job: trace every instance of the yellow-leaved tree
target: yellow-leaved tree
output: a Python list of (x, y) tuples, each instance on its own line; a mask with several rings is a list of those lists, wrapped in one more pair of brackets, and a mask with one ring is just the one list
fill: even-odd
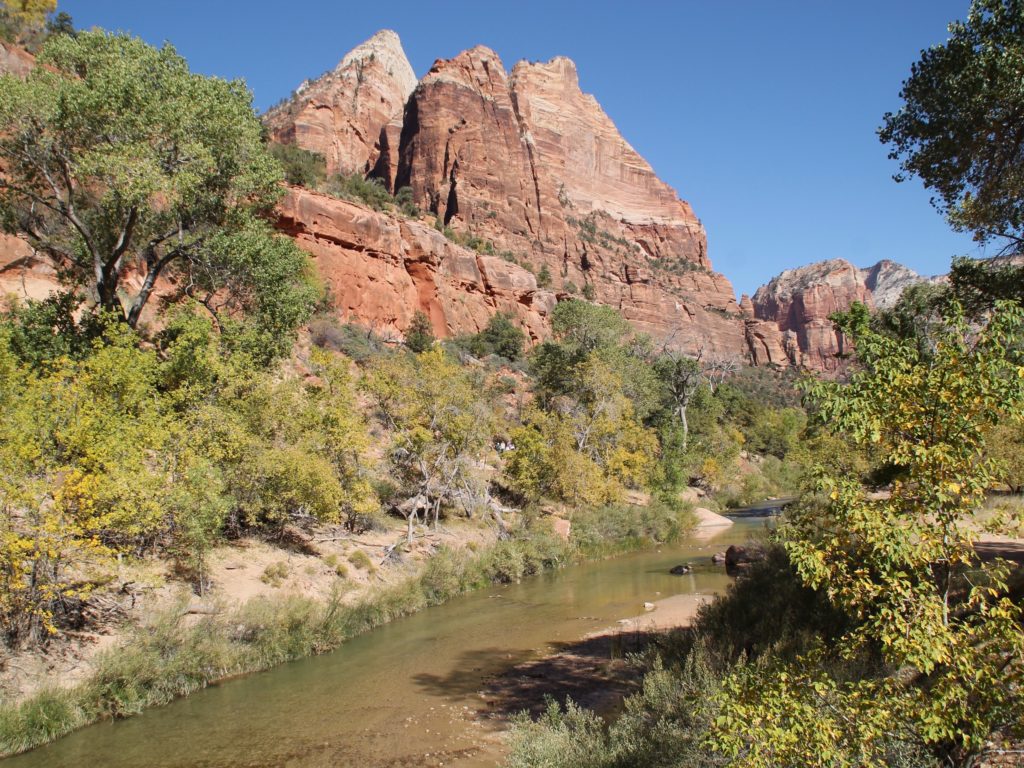
[(955, 309), (926, 350), (912, 340), (896, 340), (870, 330), (866, 308), (857, 304), (840, 324), (854, 342), (861, 367), (847, 383), (817, 382), (807, 388), (825, 422), (896, 471), (890, 495), (870, 494), (856, 478), (823, 468), (816, 477), (813, 499), (798, 505), (782, 532), (785, 549), (804, 584), (821, 591), (850, 618), (853, 627), (834, 643), (790, 664), (780, 662), (742, 666), (724, 684), (714, 743), (740, 766), (883, 766), (895, 763), (899, 755), (921, 747), (951, 765), (974, 765), (994, 736), (1019, 737), (1024, 731), (1024, 633), (1021, 610), (1009, 593), (1005, 562), (979, 562), (975, 554), (972, 518), (996, 477), (994, 464), (986, 458), (986, 431), (999, 422), (1020, 424), (1024, 415), (1024, 363), (1019, 354), (1024, 315), (1016, 303), (1001, 303), (980, 326), (968, 323)]

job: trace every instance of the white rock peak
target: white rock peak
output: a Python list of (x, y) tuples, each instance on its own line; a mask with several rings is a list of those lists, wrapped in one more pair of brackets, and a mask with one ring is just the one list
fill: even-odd
[(398, 35), (395, 31), (386, 29), (379, 31), (368, 40), (359, 45), (346, 54), (335, 70), (338, 73), (371, 59), (381, 64), (401, 88), (407, 99), (417, 85), (417, 78), (405, 53)]

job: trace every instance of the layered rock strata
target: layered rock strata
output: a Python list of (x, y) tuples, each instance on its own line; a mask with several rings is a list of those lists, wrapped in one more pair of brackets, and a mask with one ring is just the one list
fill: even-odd
[(751, 343), (752, 359), (758, 364), (772, 356), (773, 339), (777, 339), (784, 353), (792, 363), (818, 371), (834, 372), (843, 368), (850, 347), (828, 319), (833, 313), (846, 310), (855, 302), (882, 309), (892, 307), (907, 286), (917, 283), (942, 279), (923, 277), (896, 262), (884, 260), (867, 269), (860, 269), (842, 259), (832, 259), (785, 271), (757, 290), (746, 312), (753, 316), (747, 319), (748, 337), (764, 338), (759, 350), (757, 343)]
[(292, 188), (279, 206), (279, 228), (293, 236), (299, 245), (309, 253), (330, 290), (340, 320), (365, 324), (386, 338), (400, 339), (418, 309), (426, 313), (439, 336), (478, 332), (496, 312), (506, 312), (516, 317), (534, 342), (546, 336), (556, 298), (553, 292), (538, 288), (534, 274), (497, 256), (484, 255), (452, 243), (428, 223), (394, 217), (303, 189)]
[[(560, 56), (546, 63), (519, 62), (509, 74), (495, 52), (481, 45), (448, 60), (437, 60), (411, 93), (400, 116), (381, 122), (375, 152), (366, 154), (375, 174), (392, 190), (410, 186), (416, 203), (440, 224), (464, 239), (474, 237), (489, 250), (549, 278), (551, 288), (561, 296), (581, 295), (616, 308), (640, 330), (673, 347), (737, 359), (748, 357), (747, 335), (730, 281), (711, 270), (704, 229), (688, 204), (658, 178), (644, 159), (625, 141), (593, 97), (581, 92), (574, 63)], [(303, 108), (267, 115), (274, 137), (320, 151), (327, 145), (322, 139), (300, 141), (300, 131), (312, 135)], [(317, 103), (336, 105), (334, 121), (351, 101), (345, 80), (333, 73), (303, 88), (300, 100), (315, 92)], [(394, 78), (365, 68), (363, 87), (379, 93), (393, 86)], [(364, 319), (372, 323), (392, 320), (376, 315)], [(385, 83), (372, 84), (371, 77), (383, 78)]]
[(395, 32), (383, 30), (345, 56), (335, 69), (315, 80), (304, 82), (290, 99), (268, 111), (264, 119), (271, 138), (277, 142), (295, 145), (320, 154), (325, 158), (329, 173), (365, 173), (376, 165), (381, 156), (381, 133), (391, 122), (400, 121), (405, 103), (416, 84), (416, 77)]

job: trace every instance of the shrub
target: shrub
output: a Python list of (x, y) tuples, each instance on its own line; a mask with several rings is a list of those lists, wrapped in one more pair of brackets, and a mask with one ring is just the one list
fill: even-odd
[(552, 279), (550, 271), (547, 265), (543, 264), (537, 274), (537, 283), (539, 287), (545, 288), (550, 286)]
[(413, 190), (407, 186), (399, 189), (395, 194), (394, 201), (403, 215), (412, 218), (419, 218), (422, 212), (414, 201)]
[(372, 572), (376, 570), (374, 563), (364, 550), (356, 549), (348, 554), (348, 561), (355, 567), (360, 570), (364, 570)]
[(511, 361), (519, 359), (522, 355), (525, 342), (525, 334), (514, 322), (509, 314), (499, 312), (490, 318), (486, 327), (479, 333), (469, 338), (466, 345), (470, 352), (475, 356), (481, 358), (491, 355), (497, 355)]
[(342, 324), (332, 317), (314, 319), (310, 324), (311, 341), (318, 347), (342, 353), (358, 363), (363, 363), (378, 355), (384, 354), (387, 350), (386, 342), (370, 328), (352, 323)]
[(283, 582), (289, 575), (289, 568), (286, 562), (282, 561), (277, 562), (266, 566), (260, 579), (263, 583), (276, 587), (280, 587)]
[(305, 150), (293, 144), (283, 144), (272, 142), (268, 145), (270, 153), (281, 165), (284, 171), (286, 181), (290, 184), (312, 189), (318, 187), (323, 181), (326, 175), (326, 163), (324, 157), (320, 154)]
[(336, 175), (327, 183), (327, 192), (332, 195), (353, 201), (363, 202), (374, 210), (383, 211), (394, 201), (381, 180), (374, 178), (366, 179), (361, 174), (356, 173), (349, 175)]
[(416, 353), (421, 353), (431, 348), (435, 341), (432, 325), (427, 315), (421, 310), (417, 310), (414, 315), (410, 326), (406, 333), (405, 343), (409, 350)]

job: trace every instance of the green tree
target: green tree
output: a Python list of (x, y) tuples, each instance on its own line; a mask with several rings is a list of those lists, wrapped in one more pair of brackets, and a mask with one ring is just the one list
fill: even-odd
[(268, 146), (270, 152), (281, 165), (285, 179), (290, 184), (315, 189), (323, 182), (326, 176), (326, 162), (323, 156), (317, 153), (305, 150), (294, 144), (283, 144), (271, 142)]
[(900, 468), (888, 498), (873, 497), (856, 478), (823, 470), (816, 476), (814, 498), (797, 507), (783, 531), (784, 546), (803, 583), (824, 593), (854, 624), (831, 648), (822, 648), (790, 665), (781, 662), (738, 669), (724, 687), (718, 745), (744, 766), (886, 766), (892, 741), (925, 745), (950, 764), (972, 765), (994, 731), (1005, 737), (1024, 732), (1024, 639), (1021, 610), (1009, 597), (1005, 563), (976, 563), (970, 520), (995, 477), (993, 463), (985, 458), (987, 429), (1009, 418), (1019, 424), (1024, 413), (1024, 370), (1013, 351), (1024, 326), (1024, 315), (1018, 305), (1002, 303), (980, 328), (972, 328), (958, 312), (945, 319), (927, 355), (913, 341), (896, 340), (871, 330), (862, 311), (842, 317), (839, 325), (854, 340), (861, 367), (846, 384), (819, 381), (807, 386), (822, 420), (861, 447), (870, 449), (880, 463)]
[(490, 318), (486, 327), (471, 339), (469, 345), (470, 350), (476, 357), (485, 357), (492, 354), (502, 357), (510, 361), (514, 361), (522, 357), (525, 340), (525, 334), (513, 321), (512, 317), (506, 313), (498, 312)]
[(664, 387), (674, 416), (678, 418), (682, 434), (682, 452), (686, 451), (688, 446), (689, 428), (687, 417), (688, 408), (704, 381), (703, 371), (698, 360), (679, 353), (667, 352), (656, 360), (654, 366), (658, 376)]
[(552, 314), (552, 339), (537, 346), (530, 358), (530, 368), (536, 379), (540, 400), (546, 408), (555, 397), (565, 396), (581, 402), (593, 397), (591, 383), (587, 380), (585, 364), (593, 358), (599, 358), (614, 370), (626, 395), (632, 401), (635, 415), (644, 421), (658, 405), (660, 394), (659, 383), (650, 362), (653, 356), (648, 338), (635, 335), (629, 323), (611, 307), (597, 305), (577, 299), (559, 302)]
[(956, 230), (972, 232), (980, 242), (1006, 237), (1017, 250), (1024, 241), (1024, 95), (1019, 87), (1024, 74), (1024, 5), (1018, 0), (973, 0), (966, 21), (950, 23), (948, 41), (923, 51), (899, 94), (905, 103), (896, 113), (886, 113), (879, 137), (891, 146), (891, 157), (901, 162), (900, 180), (917, 175), (937, 196), (935, 203)]
[[(305, 284), (305, 259), (290, 241), (277, 238), (258, 217), (269, 212), (280, 195), (281, 170), (263, 145), (261, 127), (244, 84), (190, 74), (186, 63), (169, 44), (158, 50), (128, 36), (94, 31), (52, 37), (46, 44), (32, 73), (24, 80), (11, 76), (0, 77), (0, 121), (5, 127), (0, 146), (5, 173), (0, 183), (0, 215), (7, 230), (25, 235), (33, 246), (53, 259), (63, 279), (86, 290), (99, 307), (123, 317), (135, 328), (160, 278), (165, 278), (215, 312), (224, 295), (229, 295), (228, 310), (235, 304), (260, 308), (267, 302), (275, 304), (272, 314), (292, 327), (304, 319), (314, 295)], [(132, 291), (124, 278), (130, 273), (140, 276), (140, 286)], [(269, 286), (262, 281), (267, 272), (273, 274)]]
[(418, 309), (414, 314), (409, 328), (406, 333), (405, 343), (407, 348), (414, 353), (421, 353), (431, 348), (436, 340), (433, 331), (432, 323), (426, 313)]
[(48, 14), (52, 13), (57, 8), (57, 0), (3, 0), (3, 6), (7, 13), (19, 21), (30, 24), (43, 24)]
[(1019, 494), (1024, 492), (1024, 427), (1015, 423), (1002, 423), (994, 426), (986, 436), (987, 456), (994, 461), (995, 477), (1008, 486), (1012, 492)]

